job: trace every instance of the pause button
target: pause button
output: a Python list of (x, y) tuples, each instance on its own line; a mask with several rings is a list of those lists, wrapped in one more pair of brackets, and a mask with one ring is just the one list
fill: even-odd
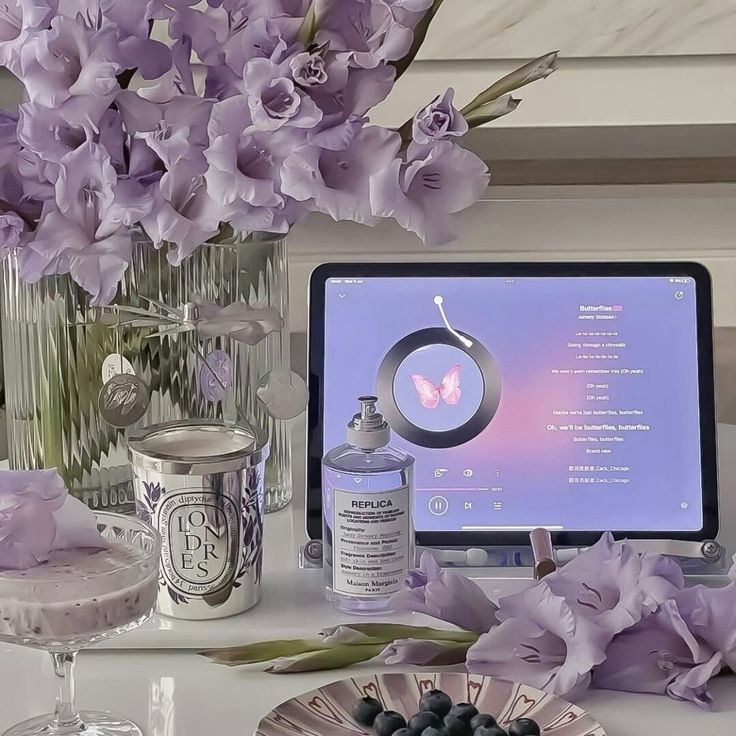
[(436, 516), (441, 516), (447, 513), (449, 506), (447, 498), (440, 496), (434, 496), (429, 501), (428, 505), (430, 513)]

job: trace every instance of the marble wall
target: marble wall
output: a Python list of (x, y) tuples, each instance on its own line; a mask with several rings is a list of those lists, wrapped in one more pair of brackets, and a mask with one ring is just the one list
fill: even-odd
[(736, 0), (446, 0), (420, 57), (426, 60), (528, 58), (552, 49), (560, 49), (565, 57), (681, 56), (736, 54)]

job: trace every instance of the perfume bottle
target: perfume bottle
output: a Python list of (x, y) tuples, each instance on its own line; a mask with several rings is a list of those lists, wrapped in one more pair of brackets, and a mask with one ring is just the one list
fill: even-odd
[(354, 614), (381, 613), (390, 610), (390, 597), (400, 589), (414, 558), (414, 531), (412, 519), (412, 485), (414, 458), (401, 450), (390, 445), (391, 429), (377, 409), (377, 398), (372, 396), (359, 397), (360, 412), (354, 416), (347, 429), (347, 443), (328, 452), (323, 459), (323, 541), (326, 596), (340, 610)]

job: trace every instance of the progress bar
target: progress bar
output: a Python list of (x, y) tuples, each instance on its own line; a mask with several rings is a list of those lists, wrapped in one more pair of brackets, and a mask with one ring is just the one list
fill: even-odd
[(460, 530), (467, 531), (533, 531), (534, 529), (541, 528), (551, 531), (557, 531), (564, 530), (563, 526), (542, 525), (532, 526), (497, 526), (462, 526)]

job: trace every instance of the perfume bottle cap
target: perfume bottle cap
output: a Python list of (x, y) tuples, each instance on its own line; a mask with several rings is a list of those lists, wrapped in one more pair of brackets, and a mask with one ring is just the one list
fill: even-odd
[(363, 396), (358, 398), (361, 408), (360, 412), (356, 414), (348, 425), (347, 438), (347, 443), (358, 449), (367, 450), (374, 450), (386, 446), (390, 441), (390, 427), (378, 410), (376, 405), (378, 400), (376, 396)]

